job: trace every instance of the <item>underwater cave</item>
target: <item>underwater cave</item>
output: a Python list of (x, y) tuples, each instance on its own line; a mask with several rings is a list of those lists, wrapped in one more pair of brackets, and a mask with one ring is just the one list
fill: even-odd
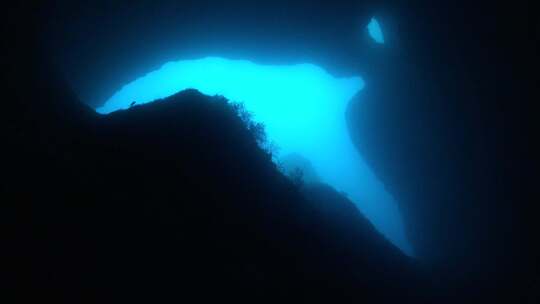
[[(97, 111), (103, 114), (127, 108), (135, 104), (142, 104), (165, 98), (186, 89), (196, 89), (207, 95), (220, 95), (234, 102), (243, 103), (253, 120), (264, 125), (267, 139), (276, 149), (273, 154), (274, 161), (279, 165), (281, 160), (289, 155), (300, 155), (309, 161), (322, 182), (330, 185), (353, 201), (359, 209), (385, 237), (407, 254), (413, 256), (413, 250), (406, 237), (403, 220), (398, 205), (362, 158), (352, 142), (346, 119), (346, 112), (350, 100), (366, 87), (361, 76), (341, 78), (333, 76), (319, 66), (312, 64), (274, 65), (264, 65), (245, 60), (234, 60), (217, 57), (206, 57), (198, 59), (173, 61), (166, 63), (158, 69), (139, 77), (117, 90)], [(377, 20), (372, 18), (366, 29), (370, 37), (377, 43), (384, 43), (383, 33)]]

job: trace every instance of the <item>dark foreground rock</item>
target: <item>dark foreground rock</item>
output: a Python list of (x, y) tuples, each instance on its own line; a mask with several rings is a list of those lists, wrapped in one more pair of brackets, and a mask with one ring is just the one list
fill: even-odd
[(538, 99), (538, 85), (532, 81), (536, 72), (538, 31), (537, 21), (527, 3), (440, 2), (433, 6), (404, 4), (392, 6), (396, 22), (400, 22), (399, 48), (387, 48), (384, 54), (374, 54), (369, 86), (350, 106), (349, 117), (357, 148), (389, 190), (398, 200), (406, 222), (409, 237), (420, 259), (440, 277), (451, 298), (462, 297), (480, 302), (526, 302), (539, 278), (538, 205), (538, 191), (535, 182), (538, 170), (536, 125), (538, 120), (534, 105)]
[(330, 189), (320, 188), (307, 190), (307, 201), (300, 190), (278, 171), (267, 152), (261, 150), (252, 134), (225, 99), (208, 97), (192, 90), (183, 92), (161, 101), (102, 116), (88, 111), (73, 98), (59, 94), (32, 96), (44, 104), (55, 97), (55, 107), (23, 107), (10, 118), (12, 131), (6, 138), (2, 214), (8, 239), (2, 256), (10, 261), (6, 279), (7, 286), (23, 288), (29, 293), (64, 298), (72, 302), (91, 301), (153, 302), (179, 300), (194, 296), (204, 299), (269, 300), (365, 300), (381, 302), (425, 297), (428, 293), (416, 264), (381, 236), (349, 201)]

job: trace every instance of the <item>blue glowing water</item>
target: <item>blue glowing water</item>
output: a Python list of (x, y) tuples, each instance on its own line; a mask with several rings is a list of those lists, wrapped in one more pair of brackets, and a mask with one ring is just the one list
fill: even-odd
[(376, 43), (383, 44), (385, 43), (384, 36), (383, 32), (377, 19), (374, 18), (373, 17), (367, 27), (370, 36)]
[(309, 161), (321, 180), (346, 194), (381, 233), (406, 253), (412, 256), (412, 249), (405, 236), (401, 215), (393, 198), (386, 192), (382, 183), (377, 179), (356, 150), (349, 136), (345, 116), (346, 108), (350, 99), (365, 86), (361, 77), (335, 78), (319, 67), (311, 64), (303, 64), (283, 66), (260, 65), (247, 61), (209, 57), (196, 60), (187, 60), (167, 63), (157, 70), (137, 79), (121, 88), (97, 111), (101, 113), (108, 113), (116, 110), (128, 108), (133, 100), (140, 104), (166, 97), (188, 88), (194, 88), (208, 95), (222, 95), (233, 101), (244, 103), (246, 109), (253, 114), (253, 120), (264, 123), (268, 139), (278, 146), (276, 160), (293, 153), (301, 155)]

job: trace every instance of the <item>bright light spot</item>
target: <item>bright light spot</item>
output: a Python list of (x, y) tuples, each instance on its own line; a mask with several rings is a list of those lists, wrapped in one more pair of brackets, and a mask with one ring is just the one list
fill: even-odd
[(382, 30), (378, 21), (374, 18), (373, 17), (367, 27), (369, 34), (373, 40), (377, 43), (382, 44), (384, 44), (384, 36)]
[(405, 236), (400, 212), (393, 198), (389, 195), (357, 152), (349, 136), (345, 116), (346, 108), (349, 100), (365, 86), (361, 77), (336, 78), (317, 66), (310, 64), (279, 66), (260, 65), (244, 60), (231, 60), (213, 57), (203, 59), (169, 62), (158, 69), (126, 85), (113, 95), (97, 112), (106, 113), (127, 108), (134, 101), (140, 104), (169, 96), (188, 88), (194, 88), (208, 95), (222, 95), (233, 101), (244, 103), (246, 109), (253, 113), (253, 120), (264, 123), (268, 140), (278, 145), (277, 160), (288, 155), (295, 154), (300, 155), (309, 161), (320, 180), (332, 186), (338, 191), (345, 192), (377, 229), (407, 254), (412, 255), (412, 250)]

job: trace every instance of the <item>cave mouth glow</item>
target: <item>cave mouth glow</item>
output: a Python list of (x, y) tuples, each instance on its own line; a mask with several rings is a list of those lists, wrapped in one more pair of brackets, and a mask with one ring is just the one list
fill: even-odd
[(367, 26), (368, 32), (370, 36), (376, 43), (380, 44), (384, 44), (385, 42), (384, 35), (382, 31), (381, 27), (377, 19), (373, 18), (372, 18)]
[(105, 114), (118, 110), (128, 108), (133, 101), (142, 104), (170, 96), (185, 89), (194, 88), (207, 95), (221, 95), (234, 102), (242, 102), (247, 110), (252, 113), (253, 120), (264, 124), (268, 140), (278, 147), (274, 160), (279, 163), (279, 159), (293, 154), (300, 155), (308, 161), (321, 181), (330, 185), (338, 191), (345, 193), (348, 197), (382, 234), (405, 253), (412, 256), (412, 248), (405, 235), (403, 221), (396, 202), (386, 191), (382, 183), (378, 180), (357, 151), (350, 138), (345, 117), (347, 105), (353, 96), (364, 88), (364, 83), (361, 77), (338, 78), (334, 77), (318, 66), (311, 64), (281, 65), (261, 65), (245, 60), (232, 60), (216, 57), (207, 57), (202, 59), (168, 62), (160, 68), (132, 81), (118, 90), (97, 112)]

